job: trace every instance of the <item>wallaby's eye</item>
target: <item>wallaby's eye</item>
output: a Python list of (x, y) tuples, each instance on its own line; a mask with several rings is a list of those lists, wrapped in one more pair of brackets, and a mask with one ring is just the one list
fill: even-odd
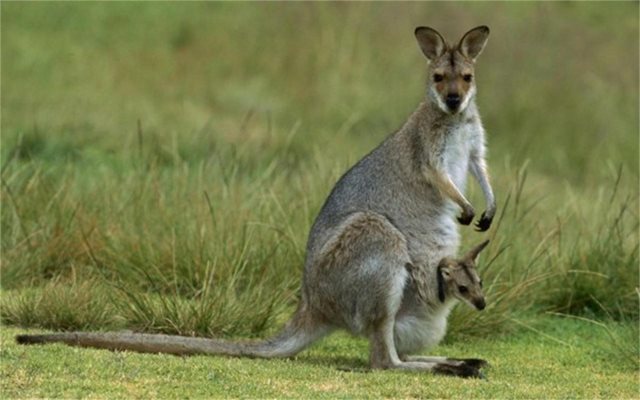
[(444, 78), (445, 77), (441, 74), (434, 74), (433, 77), (434, 82), (441, 82)]
[(466, 286), (460, 285), (459, 284), (458, 289), (461, 294), (464, 294), (468, 292), (468, 288)]
[(471, 82), (473, 78), (471, 74), (466, 74), (462, 76), (464, 77), (463, 78), (465, 82)]

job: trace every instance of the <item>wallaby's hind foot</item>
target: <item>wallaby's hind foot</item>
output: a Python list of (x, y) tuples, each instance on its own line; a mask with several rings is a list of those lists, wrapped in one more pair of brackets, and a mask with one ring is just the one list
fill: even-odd
[(485, 378), (480, 369), (488, 365), (485, 360), (479, 359), (459, 359), (443, 357), (415, 356), (403, 357), (403, 365), (399, 365), (400, 368), (414, 370), (423, 370), (431, 372), (435, 374), (455, 376), (466, 378)]
[(440, 375), (446, 375), (459, 377), (466, 378), (471, 378), (486, 379), (485, 375), (482, 372), (478, 367), (472, 365), (465, 362), (461, 362), (457, 364), (453, 364), (445, 363), (438, 364), (432, 369), (433, 373)]
[(476, 368), (480, 368), (489, 366), (489, 364), (486, 360), (473, 358), (467, 358), (463, 359), (455, 358), (442, 357), (426, 356), (407, 356), (402, 358), (403, 361), (420, 362), (443, 363), (454, 364), (464, 363), (468, 365)]
[(462, 362), (470, 366), (477, 368), (482, 368), (490, 366), (490, 365), (486, 360), (482, 359), (470, 358), (463, 359), (451, 358), (446, 359), (453, 362)]
[(456, 359), (444, 357), (414, 356), (403, 357), (399, 363), (390, 367), (391, 368), (400, 369), (410, 371), (422, 371), (429, 372), (434, 374), (454, 376), (466, 378), (484, 378), (484, 374), (479, 370), (489, 364), (483, 359)]
[(436, 362), (436, 366), (433, 368), (432, 372), (436, 374), (448, 375), (469, 378), (480, 378), (484, 379), (485, 377), (480, 369), (489, 366), (489, 364), (486, 360), (473, 358), (463, 359), (440, 357), (411, 356), (407, 358), (412, 361)]
[(372, 368), (385, 369), (396, 369), (410, 371), (420, 371), (427, 372), (439, 375), (446, 375), (467, 378), (479, 378), (484, 379), (485, 377), (480, 368), (485, 365), (487, 365), (486, 361), (475, 359), (463, 360), (445, 359), (441, 361), (434, 362), (430, 361), (399, 361), (395, 363), (385, 364), (384, 366), (376, 365), (372, 365)]

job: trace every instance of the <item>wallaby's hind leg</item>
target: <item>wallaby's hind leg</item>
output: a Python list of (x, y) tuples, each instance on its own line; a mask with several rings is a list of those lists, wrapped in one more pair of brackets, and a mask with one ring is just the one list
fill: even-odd
[(304, 293), (307, 304), (314, 307), (313, 311), (334, 326), (346, 329), (354, 334), (368, 336), (387, 320), (392, 321), (400, 306), (404, 288), (408, 278), (408, 272), (406, 266), (410, 261), (404, 236), (382, 215), (372, 212), (358, 212), (347, 216), (340, 224), (333, 229), (330, 236), (305, 273)]
[(397, 368), (402, 362), (399, 358), (395, 346), (393, 338), (393, 319), (384, 321), (377, 330), (373, 332), (370, 338), (370, 363), (372, 368), (377, 369), (382, 369)]
[(487, 363), (483, 360), (472, 359), (464, 360), (451, 359), (444, 357), (423, 357), (417, 356), (400, 359), (397, 353), (393, 336), (393, 321), (385, 321), (371, 336), (371, 367), (382, 369), (400, 369), (410, 371), (424, 371), (437, 374), (449, 375), (470, 378), (482, 378), (483, 376), (479, 369)]

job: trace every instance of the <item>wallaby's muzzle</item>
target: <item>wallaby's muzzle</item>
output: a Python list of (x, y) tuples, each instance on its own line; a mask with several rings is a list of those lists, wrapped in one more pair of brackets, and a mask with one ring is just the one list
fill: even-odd
[(459, 94), (448, 94), (446, 98), (445, 102), (450, 111), (453, 112), (457, 111), (461, 103), (461, 98)]
[(481, 299), (474, 300), (474, 302), (473, 303), (477, 310), (481, 311), (482, 310), (486, 307), (486, 304), (484, 298), (479, 298)]

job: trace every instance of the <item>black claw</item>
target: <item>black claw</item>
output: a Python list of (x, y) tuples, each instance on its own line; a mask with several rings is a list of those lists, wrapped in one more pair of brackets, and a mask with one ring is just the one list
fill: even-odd
[(475, 225), (477, 229), (476, 230), (476, 231), (481, 232), (488, 230), (491, 225), (492, 222), (492, 218), (487, 218), (484, 212), (481, 216), (481, 218), (477, 221)]
[(458, 222), (463, 225), (468, 225), (472, 222), (474, 215), (472, 214), (466, 215), (464, 214), (458, 217), (457, 218)]

